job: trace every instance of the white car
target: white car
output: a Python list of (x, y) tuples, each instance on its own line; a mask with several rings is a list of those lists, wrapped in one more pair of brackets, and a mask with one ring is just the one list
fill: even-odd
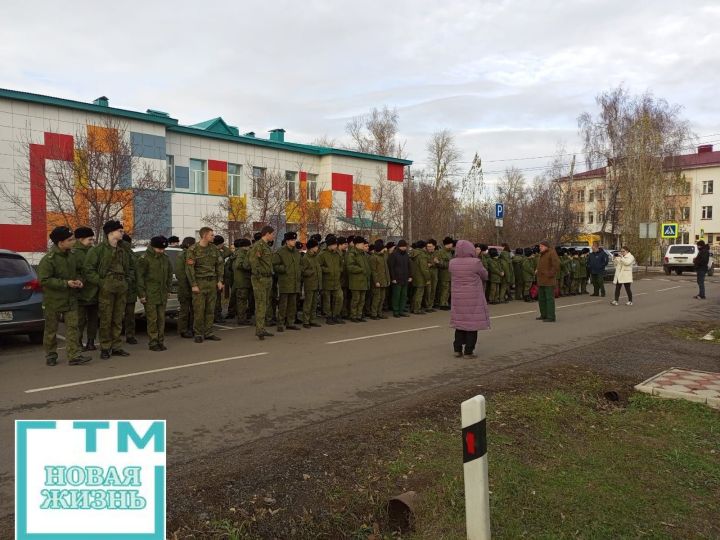
[[(695, 271), (695, 267), (693, 261), (698, 254), (699, 248), (694, 244), (675, 244), (669, 246), (663, 260), (663, 268), (666, 275), (670, 275), (673, 270), (678, 275), (682, 275), (683, 271)], [(710, 253), (707, 276), (712, 276), (714, 272), (714, 263), (712, 253)]]
[[(182, 252), (182, 248), (173, 247), (169, 247), (164, 251), (170, 259), (173, 271), (173, 280), (170, 293), (168, 299), (166, 310), (166, 317), (176, 318), (179, 311), (179, 303), (177, 297), (177, 278), (174, 271), (175, 267), (175, 263), (178, 255)], [(136, 317), (144, 317), (145, 313), (143, 305), (139, 300), (136, 300), (135, 309), (135, 313)], [(137, 257), (147, 251), (147, 247), (134, 247), (133, 251)]]

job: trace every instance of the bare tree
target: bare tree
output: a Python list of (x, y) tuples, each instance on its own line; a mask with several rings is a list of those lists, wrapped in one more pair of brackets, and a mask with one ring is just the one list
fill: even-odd
[[(73, 160), (47, 160), (45, 167), (45, 187), (48, 213), (51, 223), (68, 226), (72, 228), (82, 225), (89, 226), (99, 235), (105, 222), (111, 219), (121, 219), (125, 216), (132, 216), (132, 227), (126, 219), (126, 230), (131, 234), (137, 233), (143, 239), (147, 239), (156, 232), (154, 228), (158, 214), (162, 212), (166, 203), (165, 191), (167, 184), (165, 168), (154, 168), (141, 158), (133, 155), (132, 146), (126, 124), (111, 117), (106, 117), (97, 125), (85, 126), (73, 136)], [(34, 209), (28, 200), (0, 184), (0, 193), (21, 216), (33, 218), (33, 213), (43, 210)], [(26, 165), (15, 170), (20, 184), (26, 182), (31, 176), (29, 155), (31, 142), (28, 136), (22, 136), (17, 145)], [(167, 235), (170, 231), (156, 231)]]
[(630, 243), (639, 260), (643, 260), (652, 247), (649, 242), (639, 242), (639, 222), (662, 220), (666, 195), (683, 181), (674, 159), (693, 137), (689, 123), (681, 117), (681, 107), (655, 97), (649, 92), (633, 97), (622, 86), (599, 95), (595, 100), (601, 109), (596, 118), (586, 112), (579, 117), (579, 127), (584, 140), (588, 163), (595, 163), (604, 160), (607, 165), (606, 191), (607, 201), (606, 221), (610, 220), (612, 234), (617, 237), (621, 233), (625, 242)]
[(352, 139), (351, 149), (361, 152), (401, 158), (405, 155), (405, 143), (398, 142), (399, 120), (399, 114), (397, 110), (385, 106), (381, 109), (373, 108), (368, 114), (354, 117), (346, 124), (346, 132)]
[(426, 146), (428, 166), (428, 174), (433, 187), (437, 192), (445, 185), (452, 182), (459, 169), (458, 162), (461, 158), (461, 154), (458, 148), (453, 135), (449, 130), (446, 129), (433, 133)]

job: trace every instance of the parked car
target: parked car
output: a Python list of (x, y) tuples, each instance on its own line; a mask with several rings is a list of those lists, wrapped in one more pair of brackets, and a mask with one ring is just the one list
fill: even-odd
[(43, 297), (41, 286), (35, 271), (23, 256), (13, 251), (0, 249), (0, 334), (27, 334), (32, 343), (39, 344), (43, 342), (44, 322), (44, 316), (42, 307)]
[[(170, 259), (173, 270), (173, 279), (170, 293), (168, 299), (166, 310), (166, 316), (172, 318), (177, 317), (179, 310), (179, 303), (177, 297), (177, 290), (178, 282), (174, 272), (177, 256), (182, 252), (182, 248), (173, 247), (169, 247), (164, 251)], [(135, 309), (135, 313), (136, 317), (144, 318), (145, 314), (143, 304), (138, 300), (136, 300)], [(147, 247), (137, 247), (132, 250), (138, 257), (147, 250)]]
[[(666, 275), (670, 275), (673, 270), (677, 275), (681, 275), (685, 271), (695, 271), (695, 267), (693, 261), (699, 252), (698, 247), (694, 244), (675, 244), (669, 246), (663, 260), (663, 268)], [(714, 261), (711, 252), (708, 267), (708, 276), (714, 275)]]

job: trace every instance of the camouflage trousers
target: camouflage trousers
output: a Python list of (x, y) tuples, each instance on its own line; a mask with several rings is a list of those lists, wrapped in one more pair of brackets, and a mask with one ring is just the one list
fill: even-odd
[(197, 284), (200, 292), (193, 292), (192, 302), (193, 306), (193, 314), (194, 318), (193, 325), (195, 336), (206, 337), (212, 335), (212, 329), (214, 321), (216, 300), (217, 298), (217, 282), (214, 278), (201, 278), (197, 279)]
[[(100, 345), (102, 350), (121, 349), (121, 337), (123, 321), (126, 311), (127, 286), (125, 282), (115, 278), (106, 278), (105, 283), (100, 288), (98, 298), (98, 306), (100, 318), (99, 332), (100, 336)], [(133, 317), (133, 330), (134, 328), (134, 315)]]
[(60, 312), (44, 310), (45, 324), (43, 342), (46, 358), (57, 358), (57, 338), (59, 323), (62, 316), (65, 324), (65, 336), (67, 357), (69, 361), (80, 355), (78, 331), (78, 314), (77, 310), (72, 310), (64, 312)]

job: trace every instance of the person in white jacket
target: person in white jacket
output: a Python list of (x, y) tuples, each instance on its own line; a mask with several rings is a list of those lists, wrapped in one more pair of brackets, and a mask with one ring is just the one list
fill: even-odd
[(628, 300), (626, 305), (630, 306), (633, 304), (632, 297), (631, 285), (633, 281), (633, 275), (632, 270), (635, 263), (635, 259), (626, 246), (623, 246), (618, 255), (614, 255), (613, 262), (615, 266), (615, 273), (613, 282), (615, 286), (614, 300), (610, 303), (617, 306), (621, 289), (624, 285)]

